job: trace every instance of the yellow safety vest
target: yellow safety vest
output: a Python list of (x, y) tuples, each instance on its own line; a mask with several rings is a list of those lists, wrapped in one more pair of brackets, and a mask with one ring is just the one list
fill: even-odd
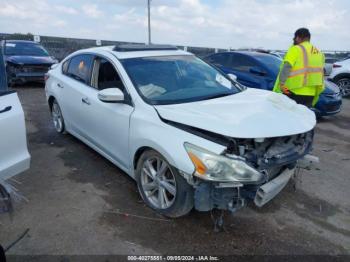
[[(324, 90), (324, 63), (325, 59), (323, 53), (321, 52), (307, 41), (295, 46), (290, 47), (284, 58), (281, 68), (281, 70), (284, 63), (285, 62), (291, 63), (292, 67), (290, 74), (285, 83), (285, 86), (292, 92), (298, 95), (305, 95), (314, 96), (313, 106), (316, 104), (320, 93)], [(279, 82), (279, 74), (275, 84), (273, 91), (277, 92), (281, 92)]]

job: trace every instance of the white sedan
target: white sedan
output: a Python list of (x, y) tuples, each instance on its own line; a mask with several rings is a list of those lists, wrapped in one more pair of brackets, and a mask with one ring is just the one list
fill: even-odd
[(69, 56), (49, 71), (46, 82), (46, 93), (55, 128), (60, 133), (67, 132), (73, 135), (104, 156), (137, 181), (139, 191), (144, 201), (152, 208), (165, 216), (176, 217), (187, 214), (193, 207), (201, 212), (217, 209), (236, 211), (251, 200), (258, 206), (262, 206), (278, 194), (287, 183), (293, 174), (298, 161), (311, 151), (313, 139), (313, 129), (316, 123), (314, 113), (305, 107), (296, 103), (283, 95), (256, 89), (245, 88), (234, 81), (234, 77), (227, 76), (193, 55), (170, 46), (144, 45), (125, 45), (113, 47), (100, 47), (77, 51)]

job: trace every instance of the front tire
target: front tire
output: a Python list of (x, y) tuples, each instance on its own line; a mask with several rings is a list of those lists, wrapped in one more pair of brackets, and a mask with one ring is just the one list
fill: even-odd
[(141, 156), (137, 164), (136, 173), (136, 179), (139, 191), (144, 201), (148, 206), (165, 216), (173, 218), (185, 215), (190, 212), (193, 207), (193, 189), (179, 173), (177, 169), (170, 165), (162, 155), (153, 150), (146, 150)]
[(51, 112), (52, 118), (53, 123), (56, 131), (59, 133), (63, 133), (65, 132), (65, 128), (64, 119), (62, 113), (62, 112), (59, 105), (55, 99), (52, 104)]
[(350, 96), (350, 77), (341, 77), (338, 79), (336, 79), (335, 83), (337, 84), (340, 89), (341, 93), (344, 97)]

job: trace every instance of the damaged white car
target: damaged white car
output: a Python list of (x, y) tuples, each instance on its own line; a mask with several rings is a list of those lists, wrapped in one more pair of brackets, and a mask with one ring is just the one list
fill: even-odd
[(251, 199), (258, 206), (262, 206), (278, 194), (291, 178), (298, 162), (311, 151), (313, 140), (313, 129), (316, 123), (314, 113), (283, 95), (256, 89), (247, 89), (193, 55), (170, 46), (144, 45), (126, 45), (113, 47), (103, 47), (81, 50), (72, 54), (50, 70), (46, 78), (46, 93), (55, 128), (59, 132), (68, 131), (111, 161), (136, 180), (141, 196), (149, 206), (165, 216), (177, 217), (187, 214), (193, 207), (201, 212), (217, 209), (234, 211), (242, 207)]

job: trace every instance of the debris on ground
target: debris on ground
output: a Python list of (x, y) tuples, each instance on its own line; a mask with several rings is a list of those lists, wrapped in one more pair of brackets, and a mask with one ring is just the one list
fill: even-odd
[(171, 222), (172, 220), (170, 219), (156, 218), (144, 216), (137, 215), (119, 211), (120, 210), (109, 210), (104, 212), (109, 213), (121, 215), (125, 217), (133, 217), (143, 219), (157, 221)]
[(6, 247), (4, 249), (5, 254), (7, 252), (21, 240), (28, 234), (29, 230), (29, 228), (27, 228), (20, 236)]
[[(13, 202), (20, 202), (24, 200), (24, 201), (29, 202), (29, 200), (19, 193), (18, 189), (11, 184), (10, 182), (3, 180), (0, 179), (0, 214), (3, 213), (7, 213), (11, 214), (13, 211)], [(10, 180), (15, 182), (16, 183), (20, 184), (21, 183), (15, 180)]]

